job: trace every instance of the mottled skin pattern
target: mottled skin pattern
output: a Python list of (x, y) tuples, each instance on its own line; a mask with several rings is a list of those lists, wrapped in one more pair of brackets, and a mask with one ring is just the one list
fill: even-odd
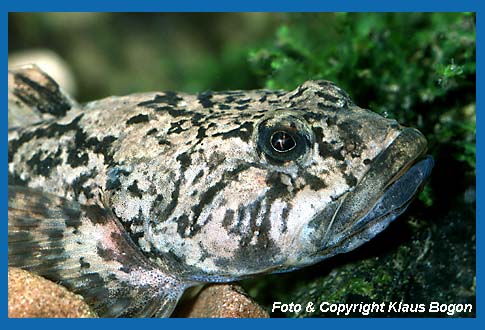
[[(73, 103), (66, 113), (52, 113), (53, 118), (22, 127), (12, 128), (9, 133), (9, 184), (34, 188), (46, 193), (20, 208), (15, 200), (29, 199), (27, 191), (11, 191), (9, 218), (18, 219), (17, 213), (29, 213), (29, 205), (48, 199), (45, 203), (61, 210), (68, 204), (81, 215), (48, 215), (49, 219), (77, 218), (76, 226), (64, 221), (57, 230), (62, 233), (70, 232), (83, 248), (69, 247), (61, 233), (59, 252), (79, 274), (95, 274), (99, 286), (117, 287), (97, 300), (102, 315), (168, 315), (183, 289), (197, 282), (230, 281), (261, 273), (286, 271), (308, 265), (335, 254), (350, 250), (373, 237), (403, 210), (429, 172), (421, 170), (410, 191), (397, 205), (394, 195), (381, 203), (387, 212), (373, 217), (378, 225), (353, 226), (374, 210), (385, 190), (405, 172), (426, 149), (426, 141), (419, 132), (399, 126), (396, 122), (355, 106), (345, 92), (329, 81), (307, 81), (292, 92), (260, 90), (254, 91), (208, 92), (193, 95), (169, 92), (144, 93), (120, 97), (110, 97), (81, 107)], [(128, 311), (123, 303), (113, 312), (107, 311), (114, 306), (102, 301), (118, 296), (122, 286), (140, 287), (121, 276), (133, 276), (133, 267), (140, 270), (139, 277), (155, 277), (148, 295), (167, 297), (167, 292), (156, 293), (154, 287), (166, 284), (173, 293), (169, 307), (134, 308)], [(59, 267), (37, 272), (43, 273), (90, 297), (97, 297), (63, 273), (67, 261), (63, 261)], [(271, 145), (277, 131), (290, 134), (296, 145), (290, 151), (279, 152)], [(126, 289), (135, 301), (143, 290)], [(26, 73), (12, 73), (12, 79), (22, 86), (19, 76)], [(10, 232), (22, 231), (9, 219)], [(14, 99), (16, 88), (14, 83), (10, 88)], [(16, 249), (10, 242), (9, 247), (13, 256)], [(129, 269), (119, 273), (123, 264)], [(118, 238), (107, 233), (118, 233)]]

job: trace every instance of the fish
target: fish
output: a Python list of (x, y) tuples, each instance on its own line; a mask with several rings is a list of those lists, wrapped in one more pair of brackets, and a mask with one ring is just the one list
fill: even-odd
[(332, 256), (354, 250), (381, 232), (406, 209), (430, 176), (434, 163), (427, 151), (427, 140), (418, 130), (400, 125), (397, 121), (355, 105), (346, 92), (330, 81), (318, 80), (306, 81), (293, 90), (208, 91), (195, 94), (168, 92), (151, 92), (111, 97), (80, 104), (64, 93), (54, 80), (35, 65), (9, 70), (8, 207), (8, 265), (25, 269), (56, 282), (81, 295), (100, 317), (169, 317), (186, 288), (203, 283), (231, 282), (264, 274), (287, 272), (317, 263)]

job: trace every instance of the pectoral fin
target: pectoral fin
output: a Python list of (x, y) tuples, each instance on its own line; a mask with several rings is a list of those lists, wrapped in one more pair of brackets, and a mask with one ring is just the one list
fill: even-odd
[(84, 205), (32, 189), (9, 185), (8, 210), (8, 250), (9, 266), (19, 267), (33, 272), (64, 285), (73, 292), (81, 294), (100, 317), (129, 317), (170, 316), (179, 298), (188, 284), (177, 280), (173, 274), (152, 264), (139, 251), (111, 211), (97, 205)]

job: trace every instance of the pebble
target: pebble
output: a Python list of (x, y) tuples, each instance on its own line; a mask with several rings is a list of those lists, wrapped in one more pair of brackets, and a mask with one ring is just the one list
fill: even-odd
[(91, 318), (96, 316), (90, 309), (81, 296), (75, 294), (70, 292), (65, 288), (55, 283), (24, 270), (17, 268), (9, 267), (8, 272), (8, 318)]

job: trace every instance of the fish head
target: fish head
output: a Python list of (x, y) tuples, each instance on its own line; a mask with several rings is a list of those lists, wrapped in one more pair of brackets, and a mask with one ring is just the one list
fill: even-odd
[[(424, 157), (428, 142), (418, 130), (401, 126), (397, 122), (356, 106), (342, 89), (327, 81), (309, 81), (290, 92), (257, 92), (244, 94), (245, 109), (240, 111), (215, 111), (210, 119), (201, 119), (199, 125), (187, 128), (186, 136), (166, 137), (170, 144), (183, 147), (166, 150), (173, 153), (168, 157), (156, 159), (159, 164), (149, 166), (158, 169), (159, 186), (164, 192), (160, 204), (153, 204), (149, 220), (144, 223), (144, 235), (139, 242), (143, 250), (158, 260), (169, 260), (178, 267), (180, 276), (197, 281), (229, 281), (262, 273), (283, 272), (309, 265), (339, 253), (350, 251), (377, 235), (395, 218), (404, 211), (430, 173), (433, 163), (431, 157)], [(219, 98), (228, 96), (213, 94), (210, 102), (220, 103)], [(184, 142), (192, 135), (191, 143)]]

